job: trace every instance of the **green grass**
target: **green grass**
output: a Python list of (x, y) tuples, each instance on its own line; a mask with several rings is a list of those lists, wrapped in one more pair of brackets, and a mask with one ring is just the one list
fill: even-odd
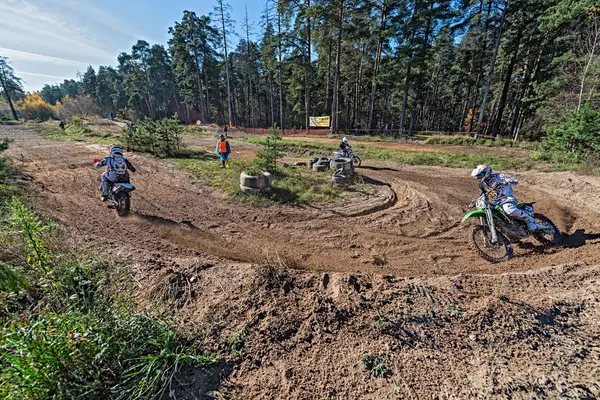
[[(586, 166), (582, 164), (564, 157), (561, 159), (548, 157), (540, 152), (534, 152), (529, 156), (518, 157), (513, 155), (494, 154), (493, 150), (488, 154), (446, 153), (411, 151), (406, 151), (387, 149), (361, 144), (357, 144), (352, 148), (358, 152), (363, 161), (369, 161), (390, 162), (408, 165), (423, 165), (456, 168), (471, 168), (480, 164), (492, 164), (496, 169), (513, 170), (529, 170), (535, 168), (552, 171), (580, 169)], [(301, 155), (317, 155), (330, 156), (339, 148), (336, 144), (317, 142), (309, 142), (289, 140), (283, 140), (284, 149), (288, 154)], [(263, 144), (263, 139), (252, 138), (245, 141), (259, 145)]]
[(476, 139), (469, 136), (431, 136), (424, 139), (424, 144), (435, 145), (447, 145), (470, 146), (502, 147), (513, 147), (534, 150), (540, 148), (540, 143), (530, 142), (517, 142), (510, 140), (502, 139), (494, 140), (487, 138), (480, 138)]
[(365, 368), (368, 371), (375, 377), (383, 377), (388, 373), (387, 369), (384, 364), (379, 358), (374, 355), (370, 354), (366, 354), (362, 357), (362, 361)]
[[(385, 162), (392, 162), (409, 165), (423, 165), (459, 168), (472, 168), (476, 165), (487, 163), (491, 164), (500, 169), (527, 170), (532, 168), (536, 162), (530, 158), (519, 159), (512, 156), (488, 154), (445, 153), (410, 151), (403, 151), (379, 148), (362, 144), (353, 146), (363, 161), (367, 160)], [(325, 143), (285, 140), (283, 144), (287, 152), (297, 154), (320, 154), (328, 156), (337, 150), (338, 146), (333, 144)], [(250, 139), (249, 141), (256, 144), (261, 144), (260, 139)]]
[(84, 127), (76, 126), (67, 126), (65, 130), (60, 129), (57, 121), (47, 121), (42, 123), (28, 122), (27, 126), (37, 132), (51, 139), (60, 140), (95, 143), (108, 145), (115, 144), (123, 144), (123, 140), (122, 135), (101, 131), (88, 129)]
[(250, 204), (267, 206), (279, 203), (284, 204), (303, 204), (334, 201), (344, 196), (346, 192), (332, 186), (330, 174), (326, 173), (316, 173), (306, 167), (300, 167), (280, 168), (273, 178), (273, 188), (271, 192), (259, 195), (249, 195), (242, 192), (239, 186), (240, 172), (253, 168), (251, 159), (230, 159), (231, 169), (222, 169), (219, 157), (206, 152), (200, 158), (197, 154), (195, 158), (183, 159), (179, 158), (169, 159), (175, 165), (199, 178), (205, 183), (222, 190), (234, 197)]
[[(15, 186), (14, 178), (17, 171), (13, 167), (10, 163), (8, 158), (0, 156), (0, 203), (4, 203), (8, 199), (17, 193), (17, 189)], [(9, 147), (10, 140), (6, 139), (0, 140), (0, 154)]]
[[(39, 219), (33, 211), (19, 200), (14, 198), (1, 220), (2, 239), (10, 242), (12, 251), (18, 250), (23, 254), (22, 261), (15, 261), (10, 265), (0, 262), (0, 380), (0, 399), (139, 399), (162, 398), (182, 366), (197, 368), (211, 366), (218, 362), (214, 356), (200, 354), (188, 338), (180, 332), (169, 322), (153, 314), (138, 311), (124, 281), (130, 272), (118, 273), (114, 265), (95, 260), (66, 261), (71, 257), (53, 251), (46, 243), (55, 233), (49, 224)], [(5, 247), (0, 247), (0, 260), (9, 256)]]

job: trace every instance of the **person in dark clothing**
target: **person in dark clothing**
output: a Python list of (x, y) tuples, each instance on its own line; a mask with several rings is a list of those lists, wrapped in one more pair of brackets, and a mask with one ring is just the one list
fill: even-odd
[(223, 134), (225, 137), (226, 139), (228, 136), (228, 126), (225, 124), (223, 128)]
[(344, 157), (348, 155), (352, 150), (351, 146), (349, 145), (349, 141), (347, 137), (344, 137), (340, 143), (339, 148), (339, 153)]

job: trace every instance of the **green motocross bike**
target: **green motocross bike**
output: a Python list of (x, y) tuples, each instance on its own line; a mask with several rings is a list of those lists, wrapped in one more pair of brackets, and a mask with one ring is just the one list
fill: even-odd
[(532, 232), (528, 231), (526, 222), (510, 218), (504, 211), (501, 206), (497, 206), (490, 202), (488, 194), (483, 192), (481, 196), (471, 204), (470, 208), (476, 208), (464, 216), (463, 222), (473, 218), (479, 219), (479, 224), (473, 229), (471, 237), (474, 248), (483, 259), (494, 263), (505, 262), (515, 255), (511, 243), (516, 243), (531, 236), (545, 246), (558, 245), (561, 240), (561, 232), (549, 218), (539, 213), (534, 213), (533, 203), (523, 203), (516, 206), (534, 218), (538, 229)]

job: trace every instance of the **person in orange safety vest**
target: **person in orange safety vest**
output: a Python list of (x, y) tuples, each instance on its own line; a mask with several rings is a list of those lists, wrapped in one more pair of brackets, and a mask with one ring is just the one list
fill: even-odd
[(220, 140), (217, 144), (216, 148), (216, 152), (220, 157), (222, 164), (222, 168), (225, 168), (228, 157), (231, 152), (230, 146), (224, 135), (220, 135)]

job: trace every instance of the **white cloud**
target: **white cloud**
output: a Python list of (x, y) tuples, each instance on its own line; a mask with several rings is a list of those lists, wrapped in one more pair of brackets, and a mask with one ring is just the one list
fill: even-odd
[(12, 61), (18, 60), (19, 61), (24, 61), (37, 62), (50, 63), (64, 65), (81, 66), (81, 64), (85, 64), (85, 62), (78, 61), (54, 57), (37, 54), (16, 50), (4, 48), (0, 47), (0, 55), (7, 57)]
[(19, 76), (23, 75), (27, 76), (40, 77), (56, 79), (61, 80), (70, 79), (66, 77), (52, 75), (44, 74), (33, 73), (20, 71), (15, 71), (15, 75)]
[(9, 16), (2, 19), (0, 26), (0, 55), (9, 57), (15, 69), (37, 79), (28, 79), (26, 90), (36, 90), (43, 86), (42, 77), (50, 78), (75, 77), (76, 72), (84, 69), (89, 65), (114, 64), (119, 52), (133, 42), (136, 37), (141, 37), (132, 28), (113, 15), (87, 0), (0, 0), (0, 15)]

